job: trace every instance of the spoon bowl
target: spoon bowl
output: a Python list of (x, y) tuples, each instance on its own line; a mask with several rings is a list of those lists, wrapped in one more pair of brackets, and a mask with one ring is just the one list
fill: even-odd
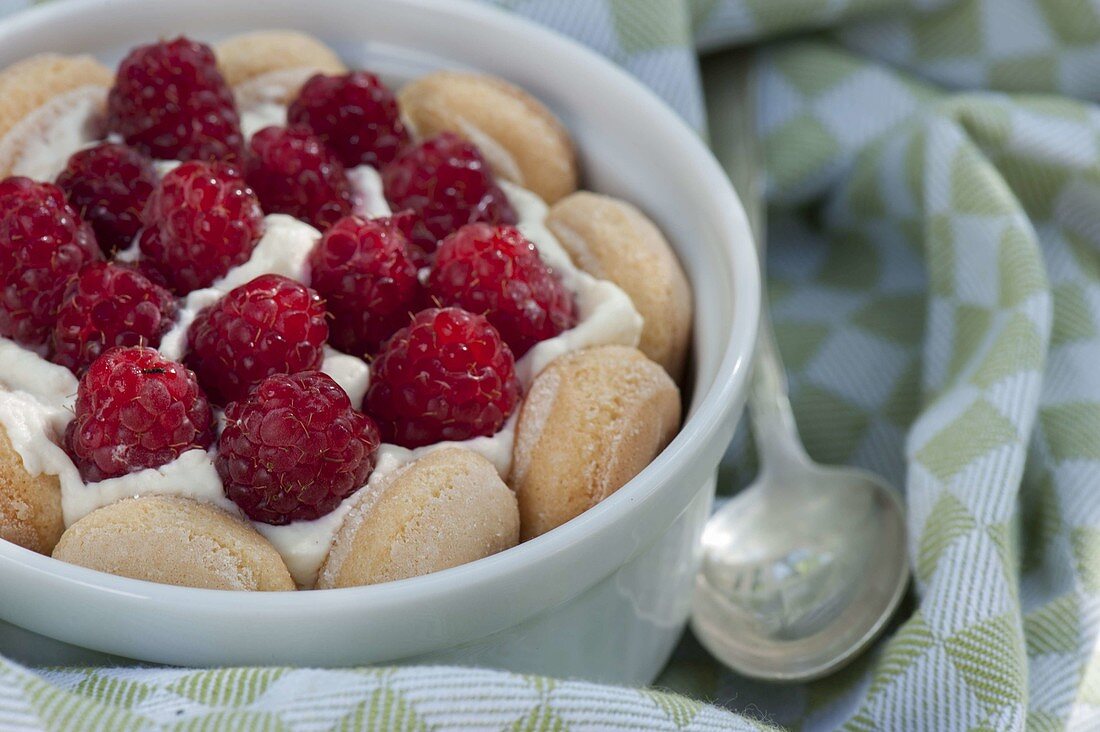
[(858, 470), (816, 466), (808, 461), (766, 472), (751, 486), (729, 501), (710, 519), (703, 535), (702, 565), (695, 581), (692, 626), (699, 640), (728, 667), (754, 677), (776, 680), (806, 680), (819, 677), (847, 663), (879, 633), (902, 598), (908, 579), (904, 510), (896, 493), (872, 474)]

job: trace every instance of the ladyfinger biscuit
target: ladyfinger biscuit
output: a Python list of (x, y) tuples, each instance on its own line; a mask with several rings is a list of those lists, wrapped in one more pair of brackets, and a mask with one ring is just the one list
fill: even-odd
[(49, 555), (64, 531), (60, 485), (57, 476), (47, 475), (31, 476), (25, 468), (22, 459), (14, 449), (5, 429), (0, 424), (0, 538), (37, 552)]
[(247, 33), (233, 36), (216, 45), (215, 51), (220, 72), (230, 86), (236, 86), (267, 73), (299, 68), (312, 69), (315, 73), (336, 74), (346, 73), (347, 68), (332, 49), (316, 38), (300, 32), (285, 30), (273, 30)]
[(568, 133), (558, 119), (540, 102), (525, 91), (501, 79), (487, 75), (452, 71), (440, 71), (425, 76), (407, 85), (399, 92), (398, 99), (402, 113), (420, 137), (428, 137), (443, 131), (457, 133), (477, 145), (497, 175), (535, 192), (549, 204), (576, 190), (578, 175), (575, 150)]
[(44, 138), (51, 126), (58, 117), (69, 112), (75, 105), (75, 98), (96, 90), (91, 102), (97, 109), (88, 122), (102, 126), (107, 91), (113, 82), (112, 71), (89, 56), (65, 56), (53, 54), (40, 54), (16, 63), (0, 72), (0, 145), (0, 177), (8, 176), (17, 170), (23, 152), (31, 140)]
[(639, 347), (644, 354), (661, 365), (678, 382), (682, 376), (690, 340), (692, 317), (692, 300), (687, 278), (678, 260), (660, 230), (634, 206), (618, 199), (581, 190), (561, 200), (551, 206), (545, 224), (568, 252), (576, 265), (595, 277), (612, 281), (627, 293), (643, 317), (644, 324)]
[(680, 422), (680, 395), (670, 375), (636, 349), (622, 346), (602, 346), (566, 354), (554, 360), (534, 381), (522, 407), (517, 425), (511, 482), (518, 498), (522, 540), (537, 537), (581, 514), (615, 492), (651, 462), (677, 432)]
[(268, 591), (288, 591), (297, 589), (282, 558), (271, 544), (246, 522), (216, 507), (183, 497), (150, 495), (124, 500), (94, 511), (67, 529), (53, 552), (53, 557), (74, 564), (121, 576), (174, 585), (210, 589)]
[(385, 484), (377, 495), (369, 495), (349, 513), (320, 574), (318, 589), (372, 584), (417, 576), (464, 564), (517, 545), (519, 533), (519, 517), (515, 497), (486, 458), (464, 449), (448, 448), (434, 451), (408, 465)]

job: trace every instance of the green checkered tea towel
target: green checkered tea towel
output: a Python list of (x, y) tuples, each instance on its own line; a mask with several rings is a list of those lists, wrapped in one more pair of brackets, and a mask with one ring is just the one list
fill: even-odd
[[(397, 668), (347, 671), (86, 669), (34, 672), (0, 661), (0, 729), (531, 729), (757, 729), (770, 724), (809, 730), (1100, 730), (1100, 457), (1100, 110), (1089, 101), (1100, 97), (1100, 1), (1088, 0), (498, 0), (498, 4), (577, 37), (642, 78), (701, 131), (710, 109), (709, 134), (722, 158), (724, 114), (731, 104), (723, 48), (760, 44), (759, 129), (767, 149), (771, 305), (806, 447), (820, 461), (854, 463), (885, 475), (906, 491), (915, 583), (911, 600), (888, 637), (851, 668), (813, 685), (779, 686), (754, 683), (722, 670), (688, 637), (658, 684), (665, 691), (633, 690), (467, 669)], [(724, 465), (723, 490), (734, 491), (753, 476), (751, 449), (740, 439)]]

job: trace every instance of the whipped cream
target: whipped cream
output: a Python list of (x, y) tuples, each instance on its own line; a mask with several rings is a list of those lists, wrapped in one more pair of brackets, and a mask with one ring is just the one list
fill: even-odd
[(374, 218), (388, 216), (392, 213), (391, 209), (384, 195), (382, 179), (378, 171), (369, 165), (360, 165), (348, 170), (347, 174), (353, 190), (353, 213), (366, 218)]
[(84, 484), (74, 466), (72, 475), (67, 472), (58, 474), (61, 480), (63, 516), (67, 527), (95, 510), (127, 498), (148, 495), (182, 496), (213, 504), (237, 516), (243, 516), (240, 510), (225, 494), (221, 481), (215, 468), (213, 451), (193, 449), (181, 454), (174, 460), (162, 466), (147, 469), (94, 483)]
[[(0, 421), (29, 473), (59, 476), (66, 527), (96, 509), (129, 497), (152, 494), (185, 496), (212, 503), (240, 517), (243, 513), (227, 498), (214, 466), (213, 451), (189, 450), (167, 465), (85, 485), (61, 444), (73, 411), (78, 382), (66, 368), (50, 363), (35, 352), (0, 337)], [(541, 256), (574, 295), (579, 323), (572, 329), (536, 345), (517, 363), (517, 375), (526, 392), (534, 378), (557, 356), (596, 344), (638, 344), (643, 321), (627, 294), (618, 287), (579, 270), (544, 223), (548, 208), (536, 194), (503, 180), (499, 184), (518, 215), (518, 227), (538, 248)], [(411, 450), (387, 443), (378, 448), (375, 468), (367, 484), (340, 503), (334, 511), (313, 521), (298, 521), (282, 526), (253, 523), (281, 554), (299, 587), (311, 588), (351, 507), (378, 494), (396, 472), (432, 451), (455, 446), (478, 453), (490, 461), (504, 480), (510, 475), (518, 408), (498, 433), (459, 442), (443, 442)], [(275, 273), (309, 284), (308, 254), (321, 234), (311, 226), (283, 214), (265, 216), (264, 233), (249, 259), (207, 288), (192, 292), (183, 300), (176, 325), (163, 337), (159, 349), (168, 359), (181, 360), (186, 352), (186, 332), (198, 313), (234, 288), (262, 274)], [(27, 149), (20, 159), (28, 171), (47, 171), (38, 177), (52, 180), (72, 152), (94, 143), (95, 120), (103, 100), (87, 92), (66, 110), (56, 109), (46, 120), (53, 126), (42, 138), (54, 141), (50, 150), (40, 146)], [(286, 124), (285, 91), (303, 80), (301, 72), (263, 76), (243, 92), (238, 88), (243, 129), (247, 136), (270, 124)], [(370, 370), (365, 362), (326, 346), (322, 370), (340, 384), (356, 407), (360, 406), (369, 384)], [(356, 213), (369, 217), (390, 215), (378, 172), (369, 166), (359, 166), (348, 171), (353, 186)], [(136, 243), (118, 258), (130, 262), (141, 258)], [(174, 161), (156, 161), (160, 176), (178, 164)], [(217, 413), (219, 425), (224, 424), (224, 415)]]
[(250, 139), (254, 134), (269, 126), (283, 126), (287, 125), (286, 116), (286, 108), (279, 103), (267, 100), (262, 100), (252, 105), (247, 111), (242, 111), (240, 119), (242, 133), (246, 139)]
[(26, 469), (31, 475), (58, 474), (72, 462), (59, 446), (65, 430), (73, 414), (78, 382), (69, 370), (47, 361), (34, 352), (23, 348), (7, 338), (0, 338), (0, 420), (15, 451), (22, 459)]
[(327, 344), (324, 348), (323, 362), (320, 370), (332, 378), (347, 394), (353, 406), (357, 408), (361, 405), (369, 384), (370, 369), (367, 363), (360, 358), (345, 354), (338, 351)]
[(182, 161), (176, 160), (154, 160), (154, 168), (158, 178), (162, 178), (181, 164)]
[(23, 347), (9, 339), (0, 337), (0, 387), (13, 392), (22, 392), (45, 404), (63, 409), (72, 407), (75, 403), (78, 382), (74, 375), (66, 368), (48, 361), (33, 351)]
[(316, 69), (303, 67), (267, 72), (239, 84), (233, 89), (240, 114), (240, 122), (243, 135), (248, 139), (261, 129), (270, 126), (285, 126), (287, 122), (287, 107), (286, 102), (289, 96), (317, 71)]
[(187, 350), (187, 334), (194, 320), (200, 311), (218, 301), (225, 293), (214, 288), (206, 288), (189, 293), (181, 302), (175, 325), (166, 333), (162, 337), (161, 342), (158, 348), (159, 352), (167, 358), (178, 362), (182, 360)]
[(270, 214), (264, 217), (264, 232), (246, 262), (230, 269), (225, 276), (213, 283), (212, 288), (225, 293), (263, 274), (277, 274), (309, 284), (308, 256), (321, 236), (319, 231), (310, 225), (284, 214)]

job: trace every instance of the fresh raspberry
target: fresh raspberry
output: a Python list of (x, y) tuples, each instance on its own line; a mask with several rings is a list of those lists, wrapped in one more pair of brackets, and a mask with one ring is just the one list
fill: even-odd
[(162, 337), (172, 326), (178, 311), (176, 300), (167, 290), (154, 284), (133, 268), (111, 263), (95, 263), (86, 267), (69, 283), (51, 338), (51, 360), (68, 368), (79, 375), (103, 352), (114, 346), (158, 346)]
[(503, 192), (493, 180), (488, 166), (475, 146), (452, 133), (444, 132), (407, 149), (381, 171), (386, 198), (397, 209), (412, 209), (419, 219), (414, 230), (414, 243), (429, 253), (434, 251), (439, 240), (468, 223), (515, 224), (518, 218)]
[(406, 248), (407, 254), (418, 269), (430, 267), (434, 252), (434, 245), (431, 252), (427, 251), (421, 246), (414, 243), (416, 239), (419, 225), (419, 218), (411, 209), (405, 209), (393, 213), (385, 219), (394, 227), (403, 234), (408, 244)]
[(94, 362), (79, 383), (74, 419), (66, 431), (66, 448), (86, 482), (93, 482), (167, 464), (187, 450), (209, 448), (214, 438), (212, 411), (192, 372), (180, 364), (164, 358), (155, 349), (144, 347), (117, 347), (109, 350)]
[(108, 95), (108, 130), (121, 135), (127, 143), (156, 159), (229, 159), (239, 157), (243, 149), (243, 138), (232, 92), (217, 68), (214, 54), (210, 47), (181, 36), (172, 41), (162, 41), (133, 49), (120, 64), (114, 85)]
[(67, 202), (61, 189), (51, 184), (35, 182), (27, 178), (11, 177), (0, 182), (0, 335), (30, 346), (42, 345), (47, 340), (68, 281), (87, 263), (102, 260), (102, 255), (91, 228)]
[(229, 269), (248, 260), (263, 230), (263, 212), (256, 196), (240, 177), (236, 169), (225, 164), (191, 161), (180, 165), (165, 175), (150, 197), (143, 214), (144, 227), (139, 239), (142, 254), (162, 274), (172, 290), (179, 295), (207, 286), (226, 274)]
[(202, 310), (191, 325), (188, 333), (189, 351), (185, 360), (198, 376), (200, 383), (215, 403), (224, 404), (245, 398), (254, 386), (272, 374), (290, 374), (321, 367), (328, 330), (323, 302), (315, 291), (282, 275), (266, 274), (236, 288), (218, 302)]
[(153, 265), (149, 259), (138, 259), (135, 261), (123, 261), (115, 260), (115, 263), (139, 273), (155, 285), (170, 291), (171, 289), (166, 277)]
[(576, 325), (576, 317), (573, 298), (554, 271), (542, 261), (535, 246), (513, 227), (478, 223), (466, 225), (442, 241), (436, 254), (428, 285), (431, 295), (444, 305), (461, 307), (469, 311), (484, 314), (508, 344), (516, 358), (520, 358), (536, 343), (555, 336)]
[(483, 317), (457, 308), (432, 308), (419, 312), (409, 325), (393, 335), (373, 362), (370, 384), (365, 400), (364, 409), (377, 419), (385, 441), (412, 448), (446, 440), (457, 441), (497, 433), (516, 406), (520, 396), (512, 352), (493, 326)]
[(395, 96), (375, 75), (365, 71), (333, 76), (318, 74), (308, 79), (288, 109), (287, 118), (291, 125), (306, 125), (333, 151), (344, 165), (350, 168), (364, 163), (377, 168), (391, 161), (408, 140), (408, 133), (400, 117)]
[(251, 154), (247, 166), (246, 180), (256, 193), (265, 211), (269, 213), (284, 213), (300, 219), (323, 231), (338, 219), (349, 214), (352, 209), (352, 189), (344, 167), (316, 136), (304, 127), (286, 129), (272, 126), (262, 129), (253, 136), (250, 143)]
[(386, 219), (365, 220), (354, 215), (340, 220), (325, 232), (310, 256), (311, 285), (325, 300), (327, 312), (333, 317), (330, 340), (336, 348), (355, 355), (364, 356), (375, 353), (382, 342), (410, 320), (412, 315), (428, 303), (417, 275), (417, 268), (407, 254), (407, 239), (397, 226)]
[(215, 464), (227, 494), (252, 520), (276, 525), (313, 520), (331, 512), (341, 501), (366, 484), (375, 464), (375, 454), (380, 442), (379, 432), (372, 419), (353, 408), (347, 394), (328, 375), (314, 370), (291, 375), (273, 375), (262, 381), (247, 399), (230, 404), (226, 411), (226, 425), (220, 438)]
[(158, 180), (152, 159), (133, 148), (113, 143), (102, 143), (94, 147), (77, 152), (70, 157), (66, 167), (57, 178), (57, 184), (66, 194), (70, 203), (92, 227), (101, 248), (109, 256), (130, 246), (141, 227), (141, 216), (147, 200)]

